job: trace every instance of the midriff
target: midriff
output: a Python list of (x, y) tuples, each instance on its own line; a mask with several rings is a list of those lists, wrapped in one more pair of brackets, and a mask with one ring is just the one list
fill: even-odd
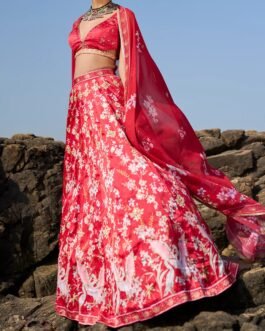
[[(75, 57), (75, 69), (74, 78), (75, 78), (88, 72), (89, 71), (98, 69), (103, 68), (112, 68), (114, 69), (116, 65), (116, 60), (110, 58), (103, 55), (97, 54), (79, 54), (79, 55)], [(113, 54), (115, 54), (115, 50), (113, 50)]]

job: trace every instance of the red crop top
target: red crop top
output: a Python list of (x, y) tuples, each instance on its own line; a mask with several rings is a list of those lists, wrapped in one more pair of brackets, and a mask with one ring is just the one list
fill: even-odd
[(120, 46), (119, 29), (118, 25), (117, 10), (116, 12), (95, 26), (88, 32), (83, 41), (80, 36), (79, 25), (82, 19), (82, 16), (80, 17), (74, 22), (72, 31), (70, 33), (68, 39), (69, 44), (72, 49), (74, 54), (82, 48), (91, 48), (100, 50), (104, 51), (111, 50), (115, 49), (118, 53)]

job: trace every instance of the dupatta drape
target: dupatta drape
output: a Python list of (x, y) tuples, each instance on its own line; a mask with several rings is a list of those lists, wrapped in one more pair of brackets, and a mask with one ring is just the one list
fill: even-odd
[(166, 84), (157, 66), (149, 53), (134, 14), (130, 9), (120, 6), (119, 11), (119, 24), (124, 63), (125, 82), (124, 91), (126, 116), (125, 127), (127, 136), (132, 145), (149, 158), (161, 166), (167, 168), (181, 178), (194, 198), (200, 201), (204, 204), (221, 212), (227, 216), (226, 229), (226, 234), (229, 241), (235, 248), (241, 257), (253, 260), (265, 257), (265, 207), (251, 198), (237, 191), (229, 179), (224, 173), (213, 167), (208, 163), (204, 149), (186, 117), (173, 100)]
[[(208, 163), (204, 149), (185, 115), (175, 103), (163, 78), (157, 66), (149, 53), (133, 11), (120, 5), (118, 11), (118, 18), (121, 41), (122, 56), (119, 60), (123, 62), (122, 66), (124, 73), (124, 103), (126, 115), (125, 126), (126, 135), (133, 146), (154, 162), (179, 176), (189, 190), (192, 196), (204, 204), (221, 212), (227, 216), (226, 228), (226, 234), (229, 241), (235, 248), (240, 256), (252, 260), (265, 257), (265, 207), (251, 198), (237, 191), (229, 179), (225, 174)], [(74, 54), (72, 51), (72, 82), (74, 77), (75, 63)]]

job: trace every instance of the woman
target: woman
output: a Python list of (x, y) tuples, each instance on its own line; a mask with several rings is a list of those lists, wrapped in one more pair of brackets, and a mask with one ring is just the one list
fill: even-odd
[(265, 207), (245, 195), (238, 192), (227, 177), (208, 163), (202, 146), (185, 116), (174, 102), (160, 72), (149, 53), (133, 12), (129, 9), (107, 0), (93, 0), (91, 8), (74, 22), (69, 41), (72, 51), (72, 87), (69, 100), (64, 165), (61, 227), (59, 237), (58, 277), (55, 309), (58, 314), (77, 321), (81, 324), (92, 325), (99, 321), (113, 328), (151, 318), (181, 303), (219, 294), (235, 282), (239, 268), (239, 263), (221, 259), (209, 229), (195, 205), (193, 197), (227, 216), (226, 231), (228, 239), (242, 258), (251, 261), (264, 258), (265, 226)]

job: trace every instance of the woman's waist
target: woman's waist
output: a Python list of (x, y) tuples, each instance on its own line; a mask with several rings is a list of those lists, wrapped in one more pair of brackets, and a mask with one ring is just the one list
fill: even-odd
[(116, 61), (113, 59), (95, 54), (82, 54), (82, 56), (80, 56), (76, 57), (75, 62), (75, 70), (74, 77), (75, 77), (84, 73), (91, 70), (94, 70), (107, 67), (112, 69), (115, 70), (117, 69)]
[(76, 66), (75, 69), (74, 75), (74, 79), (78, 78), (80, 76), (90, 72), (98, 71), (102, 69), (107, 69), (109, 73), (110, 72), (115, 73), (117, 69), (117, 67), (116, 63), (102, 62), (94, 63), (94, 62), (92, 63), (85, 63), (84, 65)]
[(82, 55), (75, 58), (75, 69), (78, 70), (82, 70), (83, 68), (86, 70), (93, 69), (93, 68), (105, 66), (112, 67), (114, 68), (116, 64), (116, 60), (112, 59), (111, 58), (95, 54), (82, 54)]

